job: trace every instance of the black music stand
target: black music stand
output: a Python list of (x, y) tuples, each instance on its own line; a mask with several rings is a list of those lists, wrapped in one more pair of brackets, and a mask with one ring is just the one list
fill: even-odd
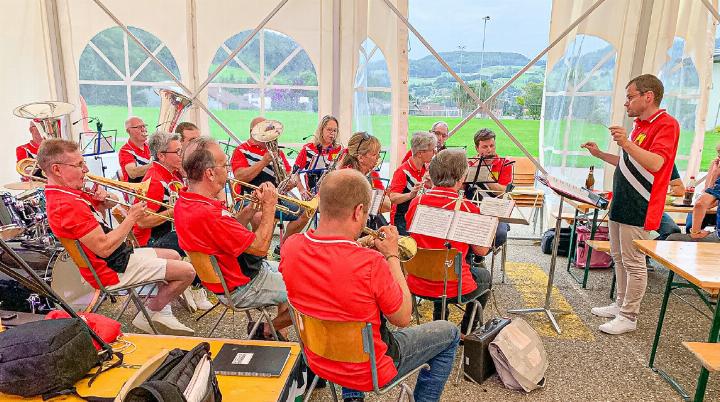
[(552, 252), (552, 258), (550, 268), (548, 274), (548, 279), (544, 307), (508, 310), (509, 313), (521, 314), (534, 313), (545, 313), (554, 328), (558, 334), (563, 333), (553, 314), (569, 314), (571, 311), (563, 310), (551, 309), (552, 288), (554, 283), (554, 276), (557, 263), (557, 255), (559, 247), (563, 205), (565, 198), (578, 202), (588, 203), (596, 205), (604, 209), (608, 204), (607, 200), (585, 189), (563, 182), (559, 179), (549, 178), (546, 176), (538, 176), (538, 180), (556, 193), (560, 198), (558, 211), (555, 226), (555, 235)]

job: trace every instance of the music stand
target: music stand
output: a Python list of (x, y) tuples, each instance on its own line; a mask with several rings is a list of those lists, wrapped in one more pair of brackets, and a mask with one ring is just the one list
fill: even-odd
[(563, 205), (565, 198), (578, 202), (589, 203), (597, 206), (603, 209), (607, 207), (608, 201), (603, 198), (598, 196), (587, 190), (548, 176), (538, 176), (538, 180), (552, 190), (560, 197), (558, 213), (557, 212), (555, 227), (555, 235), (552, 252), (552, 257), (548, 277), (544, 307), (508, 310), (509, 313), (519, 314), (536, 313), (545, 313), (554, 328), (558, 334), (563, 333), (553, 314), (569, 314), (571, 311), (563, 310), (555, 310), (551, 309), (552, 288), (554, 283), (554, 276), (557, 263), (557, 255), (559, 247)]
[[(79, 143), (83, 157), (98, 156), (115, 152), (115, 147), (117, 135), (117, 130), (113, 129), (114, 130), (89, 131), (80, 133)], [(105, 135), (105, 133), (112, 133), (112, 135)], [(89, 136), (89, 140), (85, 141)]]

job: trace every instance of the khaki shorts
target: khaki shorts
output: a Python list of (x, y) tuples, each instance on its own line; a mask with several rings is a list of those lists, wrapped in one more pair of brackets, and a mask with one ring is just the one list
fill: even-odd
[(153, 248), (135, 248), (129, 259), (125, 272), (118, 274), (120, 283), (107, 287), (108, 290), (111, 290), (145, 282), (159, 281), (165, 279), (167, 259), (159, 258)]

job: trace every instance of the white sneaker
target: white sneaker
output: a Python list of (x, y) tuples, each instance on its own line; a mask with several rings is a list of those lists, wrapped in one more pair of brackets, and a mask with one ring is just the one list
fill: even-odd
[[(132, 321), (132, 325), (144, 332), (150, 334), (154, 334), (152, 329), (142, 312), (138, 312), (134, 319)], [(149, 310), (149, 314), (152, 316), (153, 312)]]
[(182, 294), (177, 297), (183, 307), (185, 307), (188, 311), (192, 313), (196, 312), (198, 308), (195, 302), (193, 293), (190, 286), (184, 290)]
[(620, 311), (620, 307), (615, 303), (607, 306), (601, 307), (595, 307), (590, 310), (592, 314), (600, 317), (611, 318), (618, 316)]
[(599, 326), (599, 330), (608, 334), (617, 335), (633, 331), (635, 331), (637, 326), (637, 322), (629, 319), (621, 315), (617, 315), (614, 319), (606, 323)]
[(208, 299), (207, 293), (205, 289), (201, 287), (201, 288), (191, 290), (195, 304), (198, 310), (207, 310), (212, 309), (213, 305)]
[(155, 327), (161, 334), (170, 335), (194, 335), (194, 330), (184, 325), (170, 312), (164, 310), (152, 313), (151, 319)]

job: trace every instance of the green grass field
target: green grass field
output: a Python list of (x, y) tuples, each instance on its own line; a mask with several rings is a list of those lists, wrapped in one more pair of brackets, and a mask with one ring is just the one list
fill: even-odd
[[(510, 140), (505, 138), (499, 127), (491, 119), (473, 119), (449, 140), (448, 145), (455, 146), (467, 146), (468, 155), (474, 155), (473, 135), (478, 130), (485, 127), (495, 131), (498, 136), (497, 151), (499, 155), (510, 156), (523, 156), (522, 152)], [(267, 118), (276, 119), (282, 122), (285, 128), (281, 143), (305, 143), (302, 138), (314, 133), (318, 119), (317, 114), (310, 112), (284, 111), (272, 111), (265, 114)], [(509, 130), (528, 150), (534, 156), (538, 156), (540, 120), (502, 120), (503, 123)], [(120, 106), (96, 106), (88, 105), (89, 115), (100, 118), (106, 130), (117, 129), (119, 138), (127, 137), (124, 131), (124, 122), (127, 116), (127, 108)], [(250, 121), (258, 114), (255, 110), (213, 110), (217, 117), (241, 140), (247, 137)], [(593, 140), (601, 144), (604, 139), (607, 144), (606, 129), (602, 125), (573, 121), (568, 148), (572, 149), (589, 140)], [(420, 116), (409, 116), (409, 133), (428, 130), (436, 120), (444, 120), (452, 127), (461, 121), (461, 118), (447, 118)], [(391, 124), (389, 116), (372, 116), (373, 134), (379, 137), (384, 146), (390, 145), (390, 130)], [(706, 170), (715, 155), (715, 146), (720, 140), (720, 134), (708, 130), (705, 136), (701, 169)], [(158, 108), (144, 107), (134, 107), (133, 113), (142, 118), (152, 127), (157, 122)], [(229, 137), (214, 121), (210, 120), (211, 135), (221, 140), (225, 140)], [(588, 166), (598, 162), (590, 157), (574, 156), (568, 160), (574, 160), (577, 166)], [(679, 149), (689, 150), (692, 140), (692, 133), (683, 133)], [(560, 130), (564, 130), (566, 122), (560, 122)], [(545, 129), (549, 129), (552, 123), (548, 122)]]

